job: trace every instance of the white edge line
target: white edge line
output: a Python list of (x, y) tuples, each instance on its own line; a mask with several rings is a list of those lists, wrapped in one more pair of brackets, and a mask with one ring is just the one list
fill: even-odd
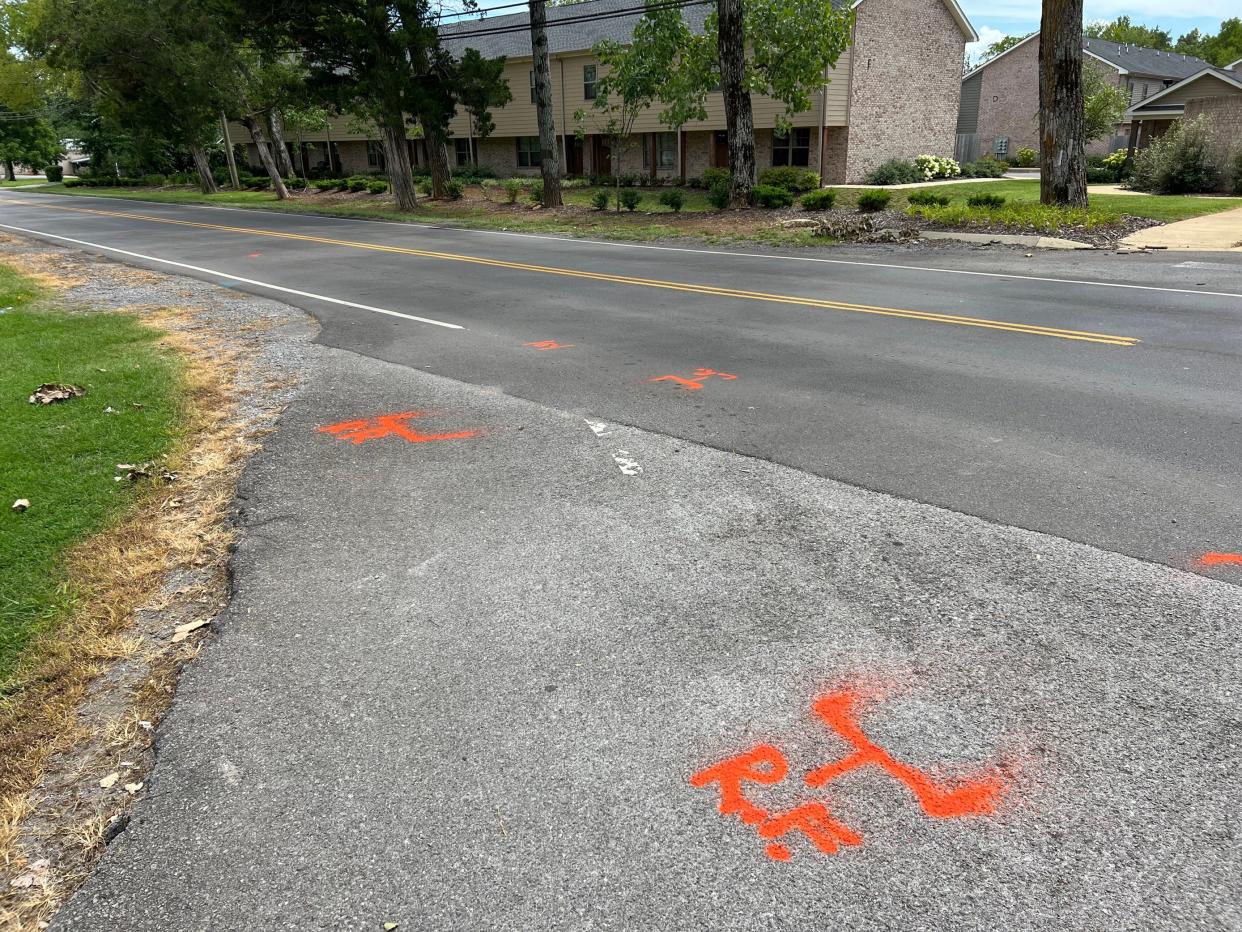
[(465, 330), (463, 326), (433, 319), (403, 313), (250, 279), (228, 273), (124, 250), (118, 248), (6, 224), (0, 224), (1, 228), (103, 250), (109, 252), (215, 276), (227, 281), (243, 283), (275, 291), (408, 320), (456, 330)]
[[(110, 198), (96, 197), (92, 200), (124, 200), (135, 203), (180, 207), (299, 217), (331, 222), (349, 222), (395, 226), (414, 231), (437, 229), (461, 233), (547, 240), (563, 243), (593, 245), (615, 248), (644, 249), (737, 258), (751, 258), (780, 261), (808, 262), (906, 271), (1088, 286), (1190, 295), (1235, 298), (1242, 299), (1242, 292), (1218, 292), (1089, 280), (1068, 279), (982, 271), (915, 266), (901, 264), (765, 253), (752, 253), (614, 241), (604, 241), (579, 237), (459, 227), (443, 222), (408, 222), (340, 217), (315, 213), (272, 210), (267, 208), (248, 208), (142, 200), (135, 198)], [(55, 198), (71, 197), (90, 198), (90, 195), (71, 195), (31, 192), (39, 196)], [(7, 194), (21, 189), (4, 189)]]

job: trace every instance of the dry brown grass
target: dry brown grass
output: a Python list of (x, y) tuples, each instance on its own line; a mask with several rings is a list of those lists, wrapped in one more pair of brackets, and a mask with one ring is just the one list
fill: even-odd
[[(71, 581), (78, 596), (75, 613), (34, 646), (0, 704), (0, 885), (0, 929), (39, 929), (60, 901), (79, 884), (104, 846), (107, 827), (124, 813), (134, 797), (123, 788), (150, 764), (151, 727), (167, 707), (179, 667), (194, 654), (210, 627), (203, 627), (178, 644), (170, 642), (171, 629), (184, 621), (216, 615), (227, 599), (226, 563), (233, 533), (227, 516), (242, 463), (255, 447), (255, 425), (239, 423), (236, 391), (239, 350), (215, 338), (190, 308), (143, 308), (140, 316), (166, 332), (166, 342), (183, 357), (185, 369), (184, 434), (167, 464), (180, 477), (172, 484), (152, 484), (136, 506), (119, 524), (83, 543), (70, 554)], [(18, 264), (58, 287), (81, 279), (51, 258), (35, 254)], [(12, 887), (9, 882), (44, 857), (52, 862), (46, 877), (26, 887)], [(169, 593), (166, 587), (172, 570), (192, 570), (192, 583)], [(123, 777), (105, 790), (99, 779), (120, 767)]]

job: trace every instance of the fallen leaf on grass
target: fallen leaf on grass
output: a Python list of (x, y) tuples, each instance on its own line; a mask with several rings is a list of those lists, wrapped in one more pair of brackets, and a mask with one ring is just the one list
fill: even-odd
[(210, 623), (211, 618), (204, 618), (183, 624), (177, 627), (172, 638), (172, 642), (175, 643), (184, 640), (192, 632)]
[(11, 507), (13, 511), (20, 513), (29, 509), (30, 503), (28, 499), (21, 498), (16, 500)]
[(61, 383), (44, 383), (39, 386), (29, 398), (29, 403), (45, 405), (69, 400), (85, 394), (85, 389), (73, 385)]
[(50, 862), (46, 859), (40, 859), (29, 865), (29, 870), (12, 880), (10, 885), (15, 888), (28, 888), (36, 885), (45, 885), (50, 867)]
[(119, 772), (113, 772), (100, 780), (99, 783), (100, 787), (106, 789), (111, 787), (116, 783), (120, 776)]

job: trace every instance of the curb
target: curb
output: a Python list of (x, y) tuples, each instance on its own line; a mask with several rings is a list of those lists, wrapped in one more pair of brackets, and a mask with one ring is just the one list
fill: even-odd
[(1073, 250), (1094, 250), (1099, 248), (1090, 244), (1072, 240), (1041, 235), (973, 233), (945, 231), (920, 231), (919, 238), (929, 240), (957, 241), (971, 243), (986, 244), (1014, 245), (1050, 249)]

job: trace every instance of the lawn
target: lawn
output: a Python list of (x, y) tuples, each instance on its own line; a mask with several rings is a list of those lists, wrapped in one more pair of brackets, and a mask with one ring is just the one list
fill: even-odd
[[(6, 361), (0, 369), (0, 500), (0, 693), (31, 638), (55, 625), (73, 606), (72, 569), (66, 558), (72, 547), (115, 521), (142, 492), (142, 486), (115, 480), (117, 463), (143, 463), (169, 452), (182, 424), (182, 368), (176, 356), (157, 345), (161, 334), (127, 315), (112, 313), (77, 313), (54, 306), (33, 281), (0, 264), (0, 358)], [(67, 382), (87, 389), (85, 396), (46, 406), (28, 404), (28, 396), (43, 382)], [(10, 507), (18, 499), (29, 499), (30, 509), (20, 514)]]
[(46, 178), (31, 178), (27, 179), (17, 179), (12, 181), (4, 180), (0, 180), (0, 187), (16, 187), (29, 185), (46, 183)]

